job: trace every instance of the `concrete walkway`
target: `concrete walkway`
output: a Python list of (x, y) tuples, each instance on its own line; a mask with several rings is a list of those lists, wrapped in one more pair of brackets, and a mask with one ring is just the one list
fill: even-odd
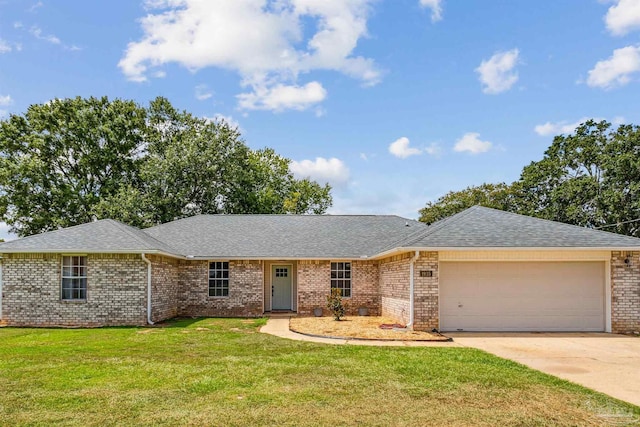
[(601, 333), (470, 333), (456, 332), (445, 334), (461, 345), (480, 349), (501, 357), (515, 361), (537, 370), (574, 382), (636, 405), (640, 405), (640, 338), (620, 335)]
[(431, 342), (419, 341), (395, 341), (373, 340), (339, 339), (315, 337), (293, 332), (289, 330), (289, 317), (272, 317), (268, 319), (267, 324), (260, 329), (260, 332), (288, 339), (318, 343), (340, 345), (382, 346), (419, 347), (460, 347), (459, 344), (452, 342), (439, 342), (435, 341)]

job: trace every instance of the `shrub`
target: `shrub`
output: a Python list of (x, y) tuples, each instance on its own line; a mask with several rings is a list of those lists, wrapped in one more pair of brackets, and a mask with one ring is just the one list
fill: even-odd
[(345, 314), (347, 304), (343, 303), (341, 292), (339, 289), (332, 289), (331, 294), (327, 296), (327, 307), (333, 315), (336, 321), (340, 321)]

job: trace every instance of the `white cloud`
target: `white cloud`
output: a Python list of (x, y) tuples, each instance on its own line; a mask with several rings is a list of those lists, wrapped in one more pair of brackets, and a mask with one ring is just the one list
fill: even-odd
[[(578, 120), (574, 122), (561, 121), (553, 123), (551, 122), (547, 122), (541, 125), (535, 126), (534, 130), (538, 135), (545, 136), (553, 136), (563, 134), (569, 134), (573, 133), (578, 126), (591, 118), (583, 117)], [(593, 119), (597, 121), (600, 119)]]
[(7, 53), (12, 51), (12, 47), (10, 43), (5, 40), (1, 39), (0, 40), (0, 54)]
[(228, 116), (218, 113), (217, 113), (212, 117), (205, 117), (206, 120), (216, 122), (224, 121), (225, 122), (232, 128), (237, 129), (239, 132), (244, 133), (244, 131), (240, 126), (239, 122), (232, 117), (233, 116)]
[(614, 50), (613, 55), (608, 59), (597, 62), (593, 69), (588, 72), (587, 84), (592, 87), (599, 87), (607, 89), (628, 84), (631, 80), (632, 75), (640, 71), (640, 46), (629, 46)]
[(509, 90), (518, 80), (518, 74), (514, 69), (518, 63), (519, 53), (519, 49), (514, 49), (504, 52), (497, 52), (488, 60), (483, 60), (479, 66), (475, 70), (479, 75), (479, 79), (483, 86), (483, 92), (487, 94), (497, 94)]
[(45, 41), (49, 43), (59, 45), (61, 44), (61, 40), (57, 37), (54, 35), (50, 35), (52, 34), (47, 35), (43, 34), (43, 33), (42, 29), (36, 26), (32, 26), (29, 30), (29, 31), (36, 39)]
[[(317, 82), (312, 86), (298, 84), (299, 75), (315, 70), (334, 70), (360, 80), (366, 85), (377, 84), (381, 74), (372, 60), (353, 54), (360, 39), (367, 36), (366, 26), (370, 4), (375, 0), (273, 0), (200, 1), (196, 0), (147, 0), (146, 4), (149, 14), (139, 20), (144, 34), (139, 41), (130, 43), (118, 65), (127, 78), (133, 81), (145, 81), (151, 68), (174, 62), (194, 71), (207, 67), (218, 67), (237, 71), (242, 78), (242, 86), (250, 88), (252, 92), (239, 95), (242, 109), (284, 109), (288, 108), (303, 109), (321, 101), (326, 95), (318, 96), (321, 85)], [(286, 92), (295, 98), (292, 102), (274, 102), (273, 97)], [(312, 102), (307, 98), (312, 88), (315, 92)]]
[(640, 29), (640, 2), (637, 0), (617, 0), (615, 5), (610, 7), (605, 17), (605, 22), (608, 29), (613, 35), (619, 36), (624, 35), (634, 30)]
[(420, 5), (423, 7), (430, 8), (432, 12), (431, 17), (432, 22), (438, 21), (442, 19), (442, 0), (420, 0)]
[[(578, 126), (589, 120), (599, 122), (603, 120), (608, 120), (601, 117), (584, 117), (572, 122), (565, 121), (553, 122), (547, 122), (541, 125), (535, 126), (534, 131), (541, 136), (553, 136), (563, 134), (567, 135), (573, 133)], [(616, 116), (610, 120), (612, 124), (617, 125), (624, 124), (626, 121), (625, 117), (621, 116)]]
[(14, 240), (17, 237), (9, 232), (9, 227), (6, 223), (2, 222), (0, 222), (0, 239), (4, 239), (6, 241)]
[(38, 2), (32, 5), (27, 11), (32, 13), (38, 11), (36, 10), (44, 6), (43, 2), (42, 1), (38, 1)]
[(7, 106), (13, 103), (13, 100), (10, 95), (0, 95), (0, 106)]
[(442, 149), (439, 144), (435, 143), (431, 143), (431, 144), (424, 149), (424, 150), (427, 154), (435, 156), (439, 155), (442, 151)]
[(459, 152), (468, 152), (472, 154), (477, 154), (489, 151), (492, 147), (492, 143), (488, 141), (483, 141), (479, 139), (480, 133), (467, 133), (457, 140), (454, 146), (454, 151)]
[(195, 96), (197, 100), (202, 100), (200, 101), (206, 100), (212, 97), (213, 95), (212, 90), (211, 92), (206, 84), (200, 84), (195, 87)]
[(304, 110), (315, 104), (322, 102), (327, 97), (327, 92), (319, 82), (314, 81), (302, 86), (278, 84), (272, 87), (258, 86), (254, 87), (254, 92), (250, 93), (244, 93), (237, 95), (240, 108), (247, 110), (270, 110), (278, 112), (290, 109), (297, 110)]
[(422, 150), (414, 147), (410, 147), (410, 140), (405, 137), (401, 137), (390, 144), (388, 148), (389, 152), (395, 156), (402, 159), (415, 155), (420, 155), (422, 152)]
[(348, 167), (340, 160), (336, 158), (326, 159), (322, 157), (317, 157), (314, 162), (313, 160), (292, 161), (290, 167), (291, 172), (298, 178), (309, 178), (322, 184), (327, 182), (333, 186), (343, 186), (348, 182), (350, 174)]

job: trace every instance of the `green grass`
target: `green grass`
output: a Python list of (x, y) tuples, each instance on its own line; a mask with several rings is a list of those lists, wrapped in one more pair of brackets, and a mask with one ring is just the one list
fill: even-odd
[(265, 320), (202, 319), (177, 321), (164, 328), (110, 328), (87, 330), (0, 328), (0, 425), (217, 425), (221, 426), (288, 425), (295, 426), (316, 425), (487, 425), (632, 425), (640, 421), (640, 408), (476, 350), (465, 348), (423, 348), (344, 346), (321, 345), (281, 339), (256, 332)]

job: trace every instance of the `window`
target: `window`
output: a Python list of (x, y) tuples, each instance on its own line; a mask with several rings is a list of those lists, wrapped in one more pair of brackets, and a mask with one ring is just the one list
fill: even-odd
[(351, 262), (331, 262), (331, 289), (339, 289), (342, 297), (351, 297)]
[(87, 284), (87, 256), (63, 256), (62, 273), (62, 300), (86, 300)]
[(278, 277), (288, 277), (288, 268), (276, 268), (275, 271), (275, 276)]
[(209, 267), (209, 297), (229, 297), (229, 262), (210, 262)]

